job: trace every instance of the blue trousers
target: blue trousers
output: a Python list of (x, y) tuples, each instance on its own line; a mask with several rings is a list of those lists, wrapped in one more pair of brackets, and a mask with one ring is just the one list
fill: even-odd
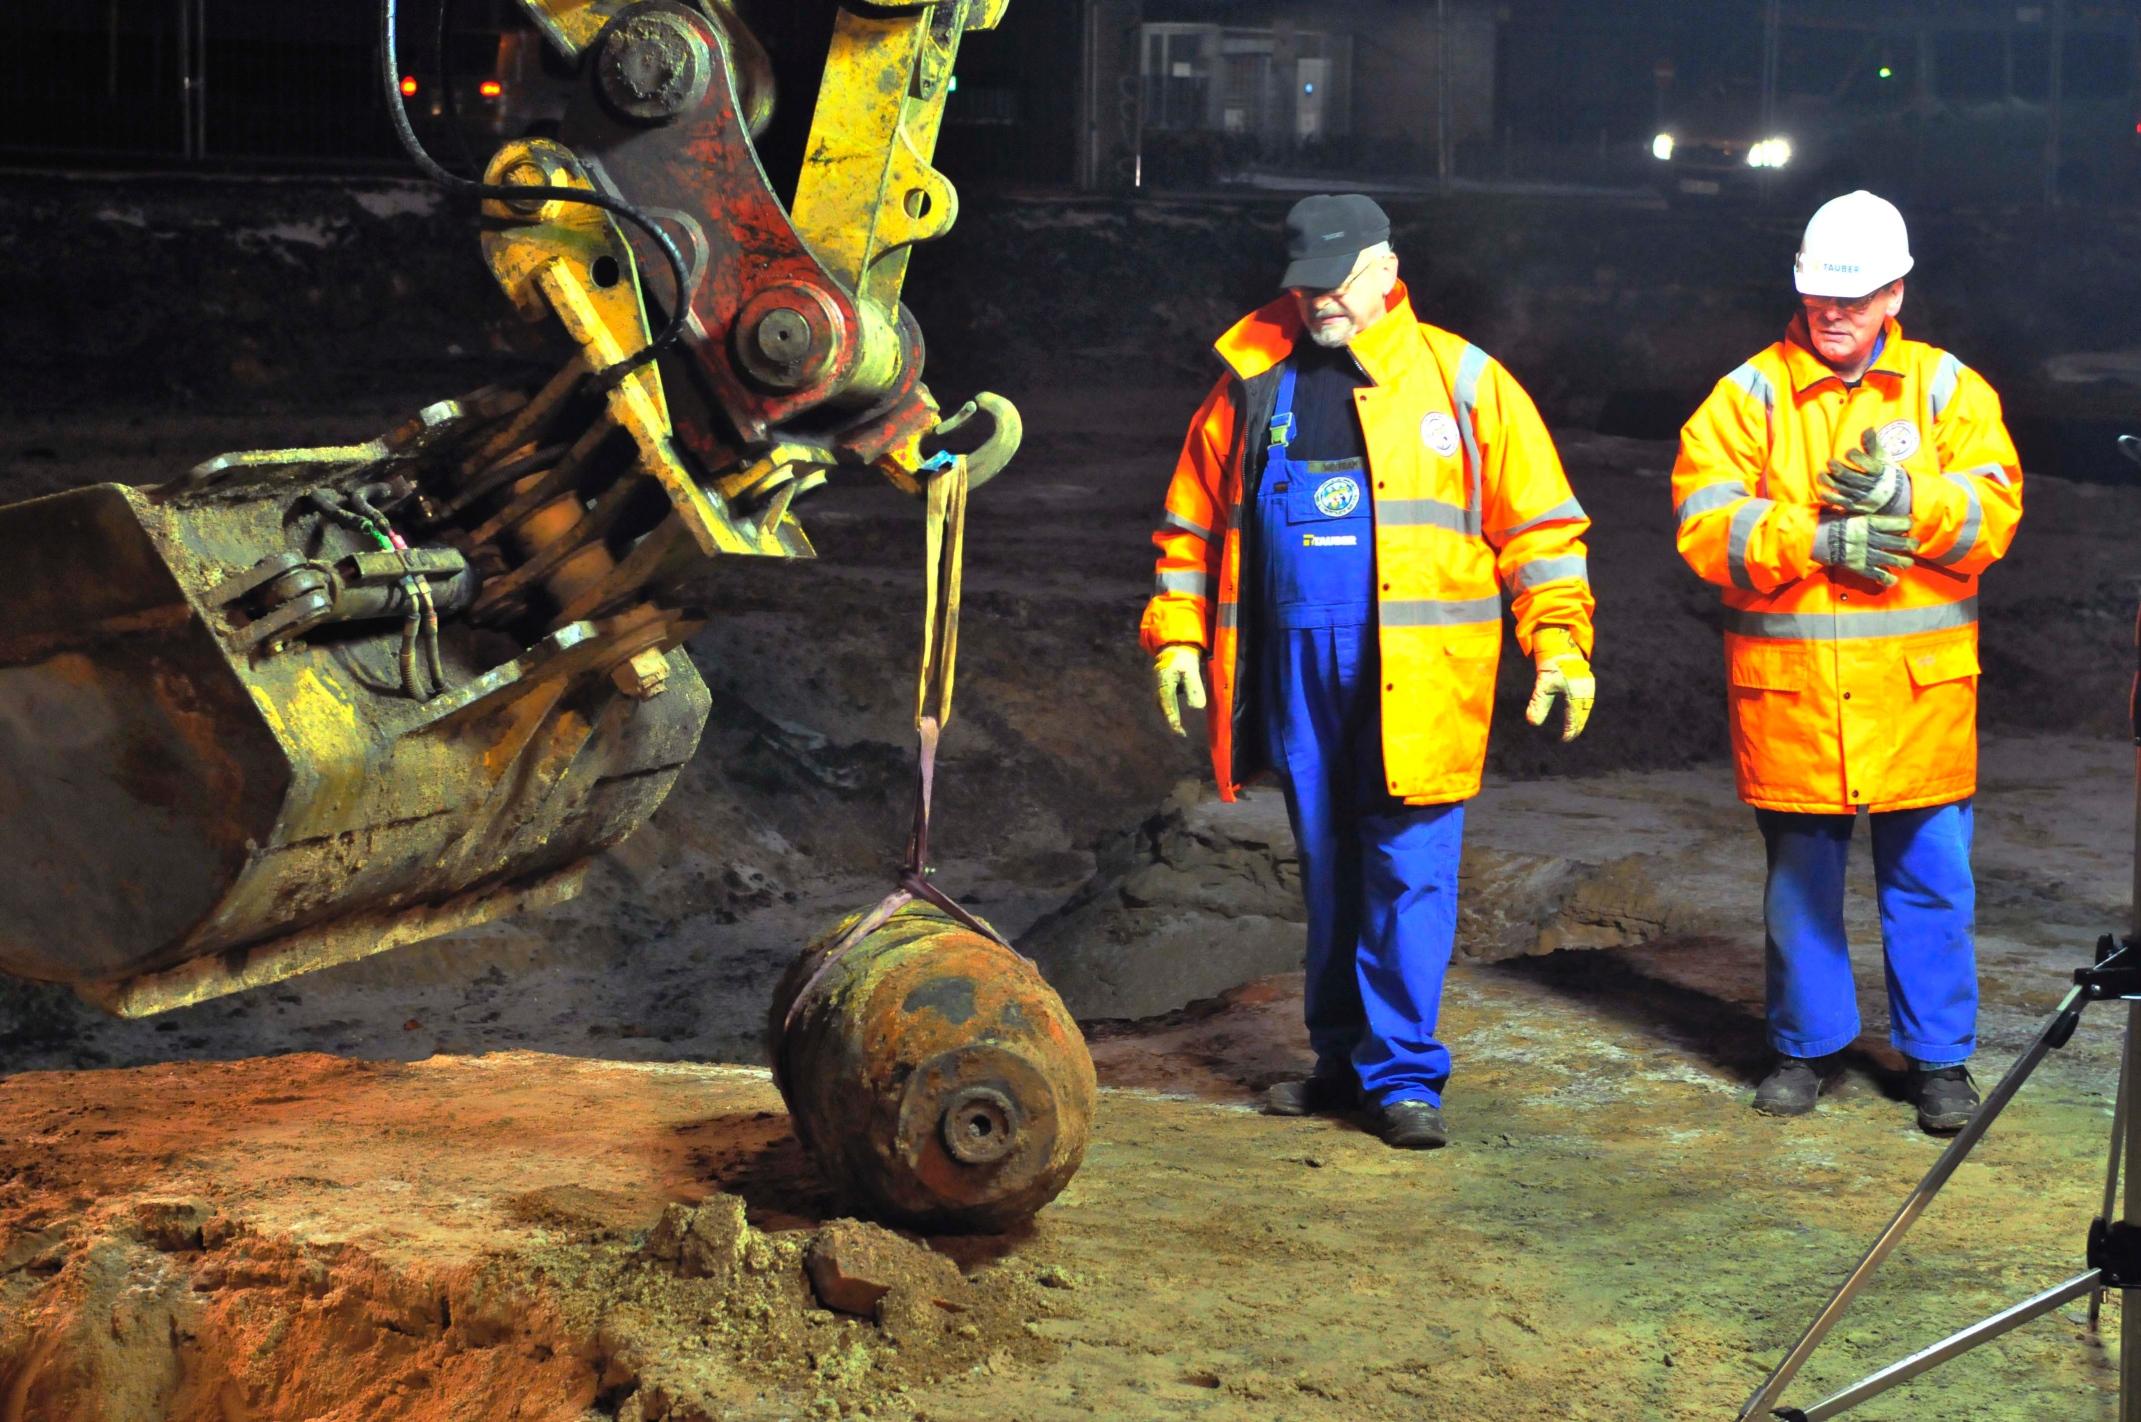
[(1410, 807), (1388, 796), (1382, 767), (1375, 627), (1371, 625), (1273, 629), (1263, 650), (1266, 746), (1285, 793), (1301, 864), (1307, 919), (1305, 1014), (1320, 1073), (1357, 1076), (1365, 1095), (1382, 1104), (1413, 1099), (1439, 1105), (1451, 1058), (1435, 1034), (1442, 986), (1454, 943), (1463, 804)]
[[(1969, 859), (1973, 822), (1970, 800), (1942, 806), (1869, 814), (1894, 1045), (1908, 1057), (1929, 1067), (1961, 1063), (1974, 1051), (1977, 1001), (1973, 930), (1975, 894)], [(1786, 813), (1757, 809), (1757, 819), (1767, 847), (1768, 873), (1764, 904), (1767, 939), (1767, 1013), (1772, 1045), (1789, 1056), (1818, 1057), (1843, 1049), (1859, 1036), (1860, 1022), (1843, 918), (1845, 872), (1856, 815)]]

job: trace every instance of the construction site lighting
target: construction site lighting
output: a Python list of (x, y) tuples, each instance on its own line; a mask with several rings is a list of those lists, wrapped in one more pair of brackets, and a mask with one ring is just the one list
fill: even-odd
[(1788, 164), (1792, 155), (1790, 142), (1782, 137), (1773, 137), (1756, 142), (1748, 151), (1747, 162), (1750, 166), (1761, 168), (1782, 168)]

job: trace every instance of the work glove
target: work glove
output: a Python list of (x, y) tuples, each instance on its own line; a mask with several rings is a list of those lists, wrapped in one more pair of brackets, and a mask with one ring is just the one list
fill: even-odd
[(1904, 515), (1910, 514), (1912, 486), (1907, 471), (1883, 450), (1878, 431), (1869, 427), (1862, 435), (1860, 448), (1847, 452), (1842, 458), (1830, 460), (1825, 471), (1817, 476), (1819, 498), (1826, 506), (1854, 514)]
[(1157, 654), (1154, 663), (1158, 702), (1170, 728), (1177, 735), (1185, 735), (1178, 699), (1184, 695), (1192, 708), (1200, 710), (1206, 708), (1207, 700), (1201, 669), (1202, 649), (1192, 644), (1175, 643), (1163, 646)]
[(1827, 511), (1819, 516), (1811, 554), (1816, 562), (1854, 572), (1886, 588), (1898, 580), (1892, 569), (1909, 566), (1919, 544), (1909, 536), (1910, 518), (1898, 515), (1847, 515)]
[(1525, 719), (1534, 726), (1544, 724), (1557, 696), (1566, 696), (1565, 722), (1561, 737), (1564, 742), (1573, 741), (1583, 730), (1594, 703), (1596, 686), (1592, 669), (1569, 630), (1558, 625), (1539, 628), (1532, 641), (1537, 675)]

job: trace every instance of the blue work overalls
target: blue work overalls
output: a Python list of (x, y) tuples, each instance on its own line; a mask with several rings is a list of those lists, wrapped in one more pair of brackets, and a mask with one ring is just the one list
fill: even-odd
[[(1908, 1057), (1929, 1067), (1960, 1063), (1972, 1054), (1978, 998), (1973, 940), (1974, 884), (1969, 858), (1973, 826), (1972, 803), (1968, 800), (1940, 806), (1869, 814), (1891, 1020), (1891, 1042)], [(1843, 915), (1845, 872), (1856, 815), (1805, 814), (1756, 809), (1769, 857), (1764, 909), (1767, 934), (1767, 1003), (1771, 1041), (1778, 1051), (1797, 1058), (1824, 1056), (1848, 1046), (1861, 1030)]]
[(1254, 515), (1260, 566), (1259, 664), (1261, 716), (1270, 761), (1283, 787), (1300, 859), (1307, 919), (1305, 1015), (1320, 1074), (1357, 1076), (1365, 1096), (1383, 1104), (1413, 1099), (1438, 1104), (1450, 1070), (1449, 1052), (1435, 1036), (1441, 989), (1454, 942), (1463, 804), (1410, 807), (1388, 795), (1382, 766), (1373, 507), (1363, 460), (1291, 460), (1295, 371), (1290, 361), (1280, 379)]

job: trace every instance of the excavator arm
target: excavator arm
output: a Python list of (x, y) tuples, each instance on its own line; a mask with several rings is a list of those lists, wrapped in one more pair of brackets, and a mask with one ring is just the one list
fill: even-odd
[(923, 339), (900, 296), (912, 247), (951, 228), (958, 198), (931, 161), (960, 39), (1000, 21), (1009, 0), (831, 4), (831, 34), (791, 205), (769, 183), (755, 143), (774, 116), (776, 63), (736, 0), (520, 0), (580, 82), (557, 137), (509, 141), (487, 163), (479, 240), (490, 270), (521, 316), (554, 329), (560, 360), (547, 379), (439, 401), (365, 445), (228, 453), (154, 488), (102, 484), (0, 509), (0, 957), (0, 971), (71, 986), (115, 1012), (140, 1016), (338, 963), (571, 895), (593, 856), (645, 823), (698, 743), (710, 700), (680, 645), (707, 617), (690, 595), (691, 574), (710, 556), (810, 556), (795, 504), (837, 468), (869, 468), (911, 493), (955, 460), (980, 484), (1016, 450), (1020, 423), (1008, 402), (985, 394), (947, 420), (922, 381)]

